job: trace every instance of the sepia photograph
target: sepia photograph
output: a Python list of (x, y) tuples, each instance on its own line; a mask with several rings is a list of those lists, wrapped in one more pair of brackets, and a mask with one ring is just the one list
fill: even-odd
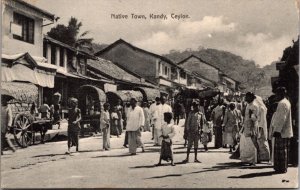
[(299, 120), (299, 16), (300, 0), (94, 0), (1, 0), (2, 19), (1, 34), (1, 189), (92, 189), (157, 188), (234, 189), (249, 188), (264, 189), (268, 188), (291, 189), (298, 188)]

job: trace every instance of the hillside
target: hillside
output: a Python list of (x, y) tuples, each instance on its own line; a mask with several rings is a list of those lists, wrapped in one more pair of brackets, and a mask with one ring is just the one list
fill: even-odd
[(271, 85), (270, 81), (270, 77), (277, 75), (275, 64), (265, 66), (265, 67), (261, 68), (256, 65), (254, 61), (248, 60), (243, 59), (242, 57), (229, 52), (220, 50), (212, 49), (205, 49), (204, 48), (197, 50), (186, 50), (181, 52), (176, 50), (172, 50), (169, 54), (162, 55), (172, 60), (177, 63), (191, 55), (195, 55), (199, 57), (205, 61), (221, 69), (224, 73), (233, 78), (241, 82), (242, 86), (246, 87), (246, 90), (250, 90), (252, 91), (262, 87), (269, 86)]

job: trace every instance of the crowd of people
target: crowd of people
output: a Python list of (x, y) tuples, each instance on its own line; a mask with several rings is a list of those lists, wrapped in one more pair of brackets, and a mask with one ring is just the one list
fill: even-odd
[[(166, 96), (156, 97), (155, 101), (150, 104), (146, 101), (139, 106), (138, 101), (134, 96), (123, 108), (120, 99), (112, 109), (109, 103), (105, 103), (101, 112), (100, 125), (104, 150), (110, 150), (110, 140), (112, 133), (118, 137), (122, 134), (123, 130), (126, 129), (125, 137), (123, 146), (129, 149), (130, 155), (136, 155), (137, 149), (141, 148), (144, 153), (145, 147), (143, 143), (142, 136), (142, 131), (152, 131), (153, 146), (160, 146), (160, 157), (157, 166), (161, 165), (161, 160), (171, 161), (171, 165), (175, 167), (173, 152), (173, 144), (172, 139), (176, 133), (176, 129), (175, 125), (179, 125), (179, 119), (185, 119), (184, 126), (184, 133), (183, 137), (185, 141), (184, 145), (187, 149), (186, 159), (181, 162), (188, 163), (190, 154), (192, 147), (194, 148), (194, 162), (200, 163), (198, 157), (199, 141), (203, 144), (204, 151), (209, 151), (208, 144), (214, 140), (214, 149), (229, 148), (229, 152), (232, 153), (231, 158), (239, 158), (243, 164), (255, 165), (262, 162), (273, 163), (275, 171), (281, 173), (287, 172), (288, 162), (288, 154), (289, 140), (293, 135), (291, 119), (291, 106), (286, 94), (286, 90), (283, 86), (276, 90), (276, 98), (277, 106), (272, 108), (273, 113), (271, 115), (263, 99), (251, 92), (246, 93), (243, 101), (235, 101), (229, 102), (221, 98), (215, 103), (205, 100), (194, 99), (189, 108), (180, 101), (174, 103), (172, 106), (168, 104)], [(78, 100), (72, 97), (69, 102), (70, 107), (68, 115), (68, 151), (65, 153), (69, 154), (72, 146), (76, 146), (76, 151), (79, 151), (79, 136), (80, 130), (81, 112), (78, 106)], [(2, 140), (6, 141), (5, 135), (7, 127), (11, 126), (12, 119), (11, 112), (8, 108), (4, 98), (2, 100)], [(53, 110), (51, 115), (55, 115), (55, 110), (58, 110), (59, 106), (52, 105), (53, 109), (43, 104), (39, 109), (43, 117), (47, 117), (48, 111)], [(59, 116), (55, 116), (55, 121), (59, 120)], [(9, 141), (11, 149), (15, 150)]]

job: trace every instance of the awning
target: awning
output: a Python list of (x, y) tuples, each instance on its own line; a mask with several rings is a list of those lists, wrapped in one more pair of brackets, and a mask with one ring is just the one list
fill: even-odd
[(95, 94), (97, 95), (97, 99), (101, 102), (105, 102), (106, 100), (106, 96), (105, 92), (101, 89), (95, 86), (89, 85), (84, 85), (78, 88), (80, 89), (78, 89), (79, 99), (82, 95), (86, 94), (88, 95)]
[(50, 72), (46, 72), (42, 70), (36, 69), (33, 70), (23, 65), (19, 64), (17, 64), (10, 68), (4, 66), (1, 68), (1, 72), (2, 76), (1, 77), (1, 81), (5, 82), (20, 81), (28, 82), (44, 87), (53, 88), (54, 86), (54, 78), (55, 74)]
[(151, 101), (155, 100), (156, 97), (160, 97), (160, 91), (157, 89), (151, 88), (141, 87), (137, 87), (135, 88), (134, 89), (134, 90), (139, 91), (142, 93), (143, 97), (143, 101)]
[(117, 98), (122, 100), (124, 104), (124, 102), (129, 102), (132, 97), (133, 97), (137, 98), (140, 103), (143, 99), (143, 96), (141, 92), (137, 91), (129, 90), (121, 90), (119, 91), (110, 91), (106, 93), (109, 101), (110, 101), (114, 100), (113, 101), (117, 102)]
[(37, 103), (38, 99), (38, 87), (35, 85), (30, 83), (20, 82), (1, 82), (1, 89), (5, 89), (6, 90), (10, 93), (13, 94), (16, 99), (15, 101), (22, 103), (33, 103), (33, 102)]
[(54, 77), (56, 73), (56, 68), (50, 64), (43, 63), (43, 60), (38, 59), (38, 61), (36, 61), (33, 57), (28, 54), (30, 53), (24, 53), (20, 54), (10, 55), (2, 54), (2, 62), (1, 75), (2, 73), (1, 81), (5, 82), (20, 81), (28, 82), (44, 87), (53, 88), (54, 86)]

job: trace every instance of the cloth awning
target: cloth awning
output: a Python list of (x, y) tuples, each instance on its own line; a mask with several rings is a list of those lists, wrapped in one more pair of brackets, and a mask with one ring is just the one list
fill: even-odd
[(79, 88), (78, 90), (79, 98), (83, 95), (85, 94), (88, 95), (96, 94), (97, 95), (97, 99), (101, 102), (105, 102), (106, 100), (106, 96), (105, 92), (101, 89), (95, 86), (91, 85), (84, 85), (80, 87)]
[(56, 72), (56, 68), (50, 64), (43, 63), (43, 62), (38, 59), (38, 62), (31, 56), (27, 53), (22, 53), (24, 54), (8, 55), (2, 54), (2, 64), (1, 72), (2, 76), (1, 77), (1, 81), (6, 82), (18, 81), (29, 82), (36, 85), (43, 87), (53, 88), (54, 86), (54, 79)]
[(134, 90), (139, 91), (142, 93), (143, 97), (143, 101), (151, 101), (155, 100), (156, 97), (160, 97), (160, 91), (157, 89), (151, 88), (141, 87), (137, 87), (135, 88), (134, 89)]
[(30, 83), (20, 82), (1, 82), (1, 89), (5, 89), (15, 97), (15, 101), (21, 103), (29, 104), (34, 102), (37, 103), (38, 99), (38, 87), (35, 85)]
[(10, 68), (6, 67), (5, 66), (1, 68), (1, 81), (5, 82), (20, 81), (28, 82), (44, 87), (53, 88), (54, 86), (54, 80), (55, 74), (50, 72), (51, 73), (46, 72), (42, 70), (36, 69), (33, 70), (23, 65), (19, 64), (17, 64)]
[[(116, 97), (120, 99), (124, 102), (129, 102), (131, 98), (135, 97), (140, 103), (143, 99), (143, 96), (141, 92), (140, 91), (126, 90), (121, 90), (119, 91), (110, 91), (106, 93), (109, 100), (110, 98), (111, 102), (113, 98)], [(114, 100), (114, 101), (118, 101), (116, 100), (118, 99)]]

